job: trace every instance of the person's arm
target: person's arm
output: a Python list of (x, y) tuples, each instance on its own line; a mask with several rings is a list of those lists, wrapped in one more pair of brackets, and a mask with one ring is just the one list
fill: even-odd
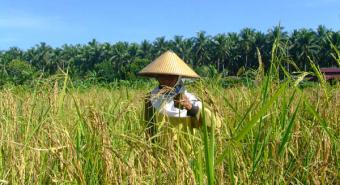
[(153, 105), (157, 111), (158, 110), (161, 113), (170, 117), (187, 117), (187, 110), (185, 109), (180, 109), (175, 107), (174, 105), (174, 101), (166, 101), (162, 102), (161, 100), (157, 100), (153, 102)]
[(187, 108), (187, 115), (193, 117), (197, 115), (202, 106), (201, 107), (201, 102), (193, 95), (190, 93), (188, 93), (186, 92), (183, 97), (181, 103), (186, 110)]
[(192, 104), (191, 109), (187, 111), (187, 115), (192, 117), (197, 115), (197, 114), (199, 111), (199, 106), (195, 105)]
[(183, 107), (185, 109), (178, 108), (175, 106), (175, 102), (173, 101), (161, 101), (160, 99), (156, 100), (153, 101), (153, 106), (161, 113), (170, 117), (189, 117), (187, 116), (193, 117), (197, 115), (202, 106), (200, 101), (198, 101), (196, 97), (189, 93), (185, 93), (182, 98), (182, 99), (178, 101)]

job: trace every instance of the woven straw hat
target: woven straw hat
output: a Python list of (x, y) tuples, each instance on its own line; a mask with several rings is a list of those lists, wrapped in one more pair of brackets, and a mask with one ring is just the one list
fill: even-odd
[(199, 75), (194, 71), (181, 59), (173, 52), (171, 51), (167, 51), (164, 53), (140, 71), (138, 74), (142, 76), (146, 76), (153, 77), (161, 75), (176, 75), (185, 77), (190, 78), (199, 78)]

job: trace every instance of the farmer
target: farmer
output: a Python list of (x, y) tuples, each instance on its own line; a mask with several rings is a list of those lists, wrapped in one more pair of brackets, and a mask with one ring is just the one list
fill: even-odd
[[(202, 102), (196, 97), (184, 89), (182, 78), (199, 78), (199, 76), (182, 60), (172, 51), (167, 51), (152, 62), (139, 72), (139, 75), (156, 78), (159, 82), (159, 86), (152, 90), (147, 96), (145, 100), (144, 120), (146, 121), (149, 136), (152, 136), (156, 134), (156, 127), (155, 123), (165, 121), (175, 125), (181, 125), (196, 129), (202, 125)], [(211, 117), (211, 112), (207, 109), (205, 109), (206, 117)], [(207, 125), (210, 126), (210, 125), (207, 121)], [(219, 122), (217, 126), (221, 125)]]

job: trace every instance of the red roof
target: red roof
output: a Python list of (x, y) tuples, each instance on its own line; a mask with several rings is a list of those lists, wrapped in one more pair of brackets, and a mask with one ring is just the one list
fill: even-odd
[(340, 75), (325, 75), (326, 80), (330, 80), (335, 79), (340, 80)]
[(320, 71), (324, 73), (340, 73), (340, 68), (320, 68)]

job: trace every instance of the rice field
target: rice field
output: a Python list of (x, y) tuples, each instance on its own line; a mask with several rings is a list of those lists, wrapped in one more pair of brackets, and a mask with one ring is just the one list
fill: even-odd
[(61, 79), (55, 79), (38, 85), (34, 88), (8, 87), (0, 90), (0, 184), (340, 184), (340, 151), (339, 146), (340, 124), (340, 85), (331, 86), (326, 83), (316, 84), (312, 87), (302, 88), (297, 84), (301, 81), (290, 79), (278, 82), (266, 75), (253, 86), (237, 85), (230, 88), (223, 88), (217, 79), (204, 79), (188, 85), (189, 89), (220, 115), (223, 123), (220, 129), (208, 129), (204, 123), (201, 129), (189, 130), (179, 127), (175, 127), (165, 123), (156, 136), (161, 139), (154, 143), (147, 139), (145, 132), (146, 126), (143, 122), (143, 99), (145, 94), (152, 89), (154, 84), (148, 84), (144, 87), (135, 88), (130, 86), (75, 88), (66, 76)]

